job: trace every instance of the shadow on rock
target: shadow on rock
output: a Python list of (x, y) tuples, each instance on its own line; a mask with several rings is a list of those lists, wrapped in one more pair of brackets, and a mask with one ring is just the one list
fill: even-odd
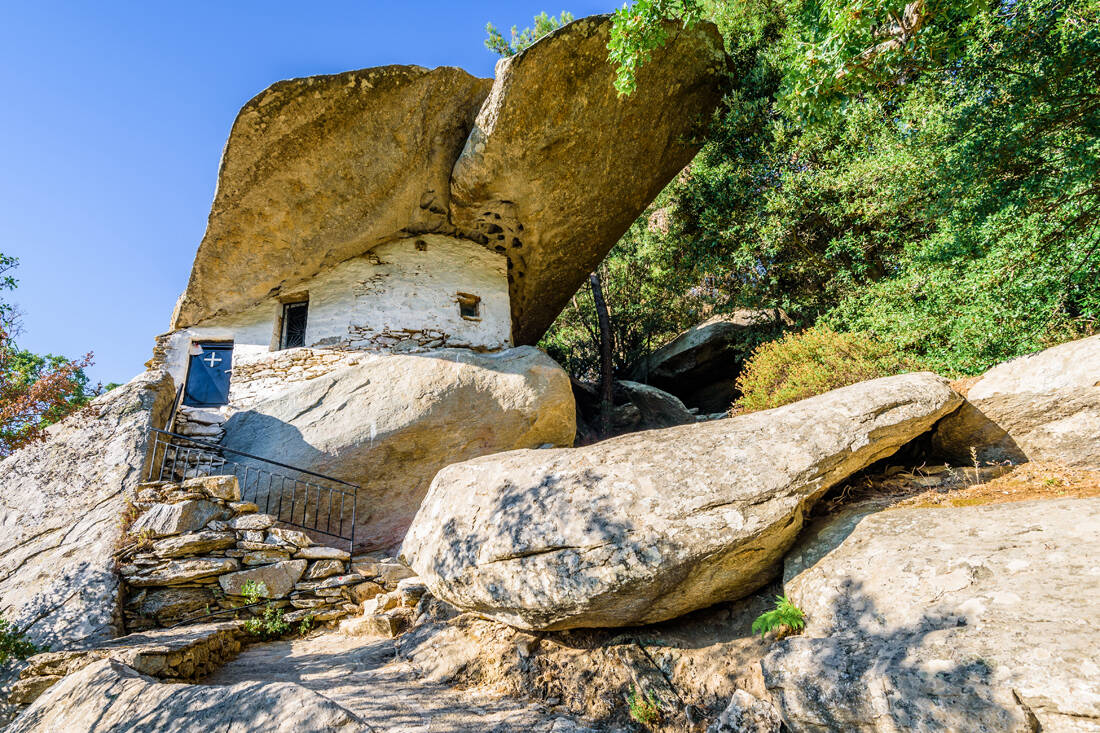
[(966, 619), (958, 614), (926, 613), (916, 624), (890, 628), (860, 583), (848, 579), (827, 617), (835, 620), (833, 629), (813, 629), (814, 618), (809, 618), (810, 632), (830, 634), (822, 637), (790, 637), (778, 643), (762, 662), (765, 683), (789, 727), (801, 731), (895, 731), (900, 730), (1037, 731), (1036, 718), (1008, 690), (994, 685), (994, 671), (987, 659), (964, 657), (952, 646), (950, 630), (967, 624)]

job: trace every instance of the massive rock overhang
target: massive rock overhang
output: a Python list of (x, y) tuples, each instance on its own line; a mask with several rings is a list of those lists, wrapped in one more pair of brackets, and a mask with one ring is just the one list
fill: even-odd
[(207, 230), (196, 255), (189, 283), (173, 315), (172, 329), (199, 324), (215, 316), (235, 312), (294, 289), (323, 270), (397, 237), (429, 231), (472, 239), (508, 257), (514, 343), (535, 343), (586, 277), (655, 196), (696, 154), (707, 122), (719, 99), (727, 62), (717, 30), (708, 23), (676, 32), (639, 72), (637, 91), (627, 98), (616, 95), (606, 49), (612, 20), (607, 15), (578, 19), (497, 65), (495, 80), (479, 79), (452, 67), (389, 66), (278, 82), (248, 102), (237, 116), (223, 154)]

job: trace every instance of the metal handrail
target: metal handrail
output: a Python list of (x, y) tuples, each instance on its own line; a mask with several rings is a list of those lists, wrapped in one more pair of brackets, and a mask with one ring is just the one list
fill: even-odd
[(357, 490), (362, 487), (357, 484), (347, 482), (334, 477), (251, 454), (238, 450), (226, 447), (220, 444), (207, 441), (193, 437), (156, 428), (150, 428), (151, 432), (155, 432), (164, 435), (185, 440), (209, 448), (213, 451), (226, 452), (298, 472), (344, 485)]
[[(359, 485), (317, 472), (259, 456), (198, 438), (157, 428), (149, 428), (150, 448), (148, 480), (164, 480), (175, 481), (192, 471), (205, 475), (214, 475), (217, 471), (238, 476), (240, 483), (242, 499), (264, 505), (262, 511), (273, 514), (280, 523), (347, 541), (354, 552), (356, 515)], [(294, 475), (271, 470), (264, 466), (272, 466), (290, 472)], [(344, 503), (350, 498), (350, 512)]]

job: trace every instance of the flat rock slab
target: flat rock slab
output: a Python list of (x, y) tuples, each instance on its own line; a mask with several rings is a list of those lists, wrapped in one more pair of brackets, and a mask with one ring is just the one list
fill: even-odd
[(291, 590), (305, 572), (308, 562), (304, 559), (281, 561), (273, 564), (223, 575), (217, 579), (223, 591), (229, 595), (242, 596), (245, 583), (251, 581), (257, 584), (262, 583), (266, 589), (265, 597), (274, 599), (283, 597)]
[(7, 733), (146, 733), (150, 731), (251, 733), (258, 730), (276, 733), (365, 733), (371, 730), (361, 719), (332, 701), (299, 685), (288, 682), (250, 682), (228, 686), (165, 684), (112, 660), (102, 660), (66, 677), (44, 693), (7, 728)]
[(781, 558), (798, 535), (806, 511), (827, 489), (924, 432), (962, 401), (943, 379), (927, 372), (868, 381), (786, 406), (730, 419), (632, 434), (578, 449), (514, 451), (449, 466), (438, 473), (402, 547), (402, 555), (435, 596), (458, 608), (480, 613), (525, 630), (626, 626), (661, 621), (722, 601), (744, 597), (778, 575)]
[(784, 590), (809, 616), (806, 634), (781, 641), (762, 662), (766, 683), (790, 728), (801, 731), (1035, 731), (1047, 733), (1100, 731), (1100, 575), (1100, 499), (1058, 499), (955, 508), (901, 509), (868, 514), (855, 511), (815, 524), (787, 557)]
[(252, 645), (207, 680), (208, 684), (236, 686), (254, 681), (273, 682), (295, 682), (342, 706), (368, 723), (372, 733), (514, 733), (522, 731), (549, 733), (557, 716), (507, 697), (497, 696), (475, 689), (459, 689), (423, 679), (414, 666), (404, 659), (396, 659), (393, 639), (373, 639), (332, 633), (308, 638)]

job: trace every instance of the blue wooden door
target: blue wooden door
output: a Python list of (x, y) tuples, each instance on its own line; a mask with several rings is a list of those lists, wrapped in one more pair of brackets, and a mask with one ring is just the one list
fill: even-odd
[(200, 344), (201, 352), (191, 355), (184, 397), (184, 405), (198, 407), (213, 407), (228, 404), (233, 344), (220, 344)]

